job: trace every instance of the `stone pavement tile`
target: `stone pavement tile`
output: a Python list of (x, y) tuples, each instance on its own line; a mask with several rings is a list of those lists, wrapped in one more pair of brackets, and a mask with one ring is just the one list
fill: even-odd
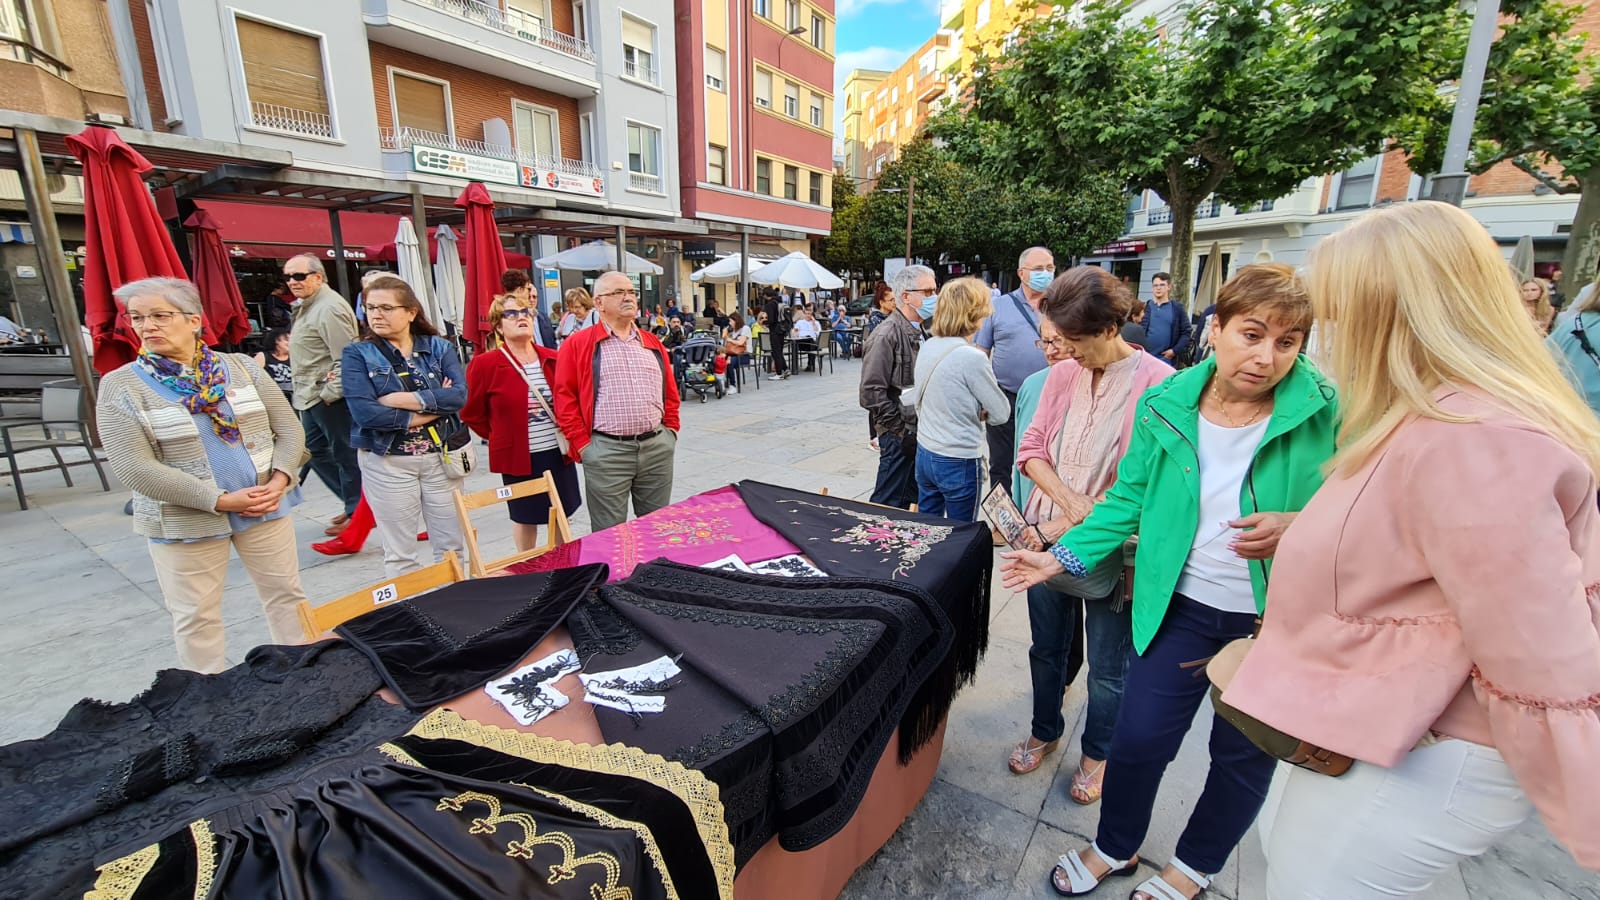
[[(1041, 821), (1037, 823), (1022, 861), (1012, 881), (1010, 897), (1014, 900), (1057, 900), (1058, 896), (1048, 883), (1051, 871), (1064, 852), (1084, 845), (1090, 837), (1063, 831)], [(1142, 865), (1137, 875), (1106, 880), (1093, 896), (1107, 900), (1126, 897), (1140, 881), (1158, 873), (1158, 869)]]
[(1000, 900), (1009, 896), (1011, 883), (1035, 825), (1030, 817), (936, 777), (922, 802), (879, 853), (862, 866), (840, 894), (841, 900), (877, 900), (900, 897), (921, 898), (941, 897), (968, 900)]
[(991, 593), (991, 614), (990, 633), (991, 639), (1002, 638), (1019, 643), (1025, 648), (1031, 646), (1032, 641), (1026, 593), (1020, 592), (1014, 593), (998, 587)]
[[(938, 777), (1033, 818), (1044, 804), (1055, 770), (1065, 758), (1060, 751), (1046, 758), (1040, 769), (1023, 777), (1013, 774), (1005, 765), (1011, 747), (1029, 733), (1031, 714), (1031, 685), (1028, 674), (1027, 645), (992, 638), (974, 684), (965, 687), (952, 704)], [(1071, 692), (1064, 702), (1064, 714), (1070, 730), (1082, 713), (1082, 692)]]
[(0, 620), (11, 624), (0, 632), (0, 653), (11, 653), (41, 644), (58, 647), (73, 641), (87, 629), (104, 628), (135, 617), (165, 614), (161, 607), (109, 565), (92, 560), (75, 571), (70, 566), (53, 574), (24, 576), (6, 568), (6, 582), (14, 586), (0, 597)]
[[(147, 684), (157, 669), (177, 664), (169, 621), (164, 615), (139, 616), (108, 624), (86, 622), (82, 629), (55, 642), (27, 647), (4, 655), (5, 677), (0, 684), (0, 707), (7, 711), (0, 719), (10, 719), (13, 709), (25, 704), (31, 705), (43, 690), (56, 683), (96, 676), (107, 668), (133, 676), (134, 684)], [(71, 698), (44, 717), (50, 722), (56, 721), (75, 698)]]
[(1463, 862), (1459, 868), (1470, 900), (1499, 900), (1503, 898), (1528, 900), (1600, 900), (1600, 874), (1582, 869), (1550, 834), (1535, 815), (1484, 856)]
[(64, 714), (79, 700), (89, 698), (110, 702), (125, 702), (150, 686), (158, 669), (175, 666), (176, 658), (152, 657), (151, 652), (117, 659), (103, 659), (97, 656), (93, 664), (62, 678), (37, 685), (26, 693), (0, 699), (4, 712), (0, 719), (0, 745), (40, 737), (55, 729)]

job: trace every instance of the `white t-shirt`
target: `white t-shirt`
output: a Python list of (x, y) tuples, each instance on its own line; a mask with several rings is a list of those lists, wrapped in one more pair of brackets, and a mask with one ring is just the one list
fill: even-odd
[(793, 336), (799, 339), (816, 339), (822, 331), (818, 322), (802, 318), (795, 321), (793, 328)]
[(1200, 498), (1197, 532), (1176, 586), (1176, 592), (1218, 610), (1254, 615), (1257, 611), (1247, 562), (1227, 547), (1240, 531), (1225, 524), (1242, 516), (1241, 501), (1244, 477), (1270, 421), (1270, 416), (1248, 426), (1232, 428), (1212, 423), (1200, 415), (1198, 456), (1200, 483)]
[[(522, 367), (530, 388), (529, 404), (529, 439), (530, 453), (553, 449), (558, 446), (556, 435), (556, 424), (545, 411), (546, 404), (553, 409), (553, 394), (545, 378), (541, 364), (536, 360), (532, 362), (524, 363)], [(535, 390), (545, 401), (545, 406), (538, 403), (532, 395)]]

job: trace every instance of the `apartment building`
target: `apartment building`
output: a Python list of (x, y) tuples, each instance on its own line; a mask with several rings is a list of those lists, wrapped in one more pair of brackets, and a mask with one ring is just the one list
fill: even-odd
[[(836, 24), (832, 0), (678, 0), (677, 48), (680, 102), (678, 110), (680, 189), (683, 215), (703, 222), (760, 228), (763, 246), (753, 249), (752, 255), (775, 256), (790, 250), (808, 250), (809, 239), (827, 234), (831, 225), (834, 45)], [(739, 249), (736, 242), (725, 240), (686, 245), (681, 285), (692, 268)]]
[[(955, 94), (951, 89), (954, 78), (952, 71), (959, 61), (959, 37), (954, 31), (941, 29), (897, 68), (885, 74), (866, 95), (859, 121), (860, 175), (856, 183), (863, 189), (869, 189), (884, 166), (896, 156), (899, 149), (923, 133), (928, 117), (943, 107)], [(847, 120), (847, 158), (850, 151)]]
[(870, 69), (855, 69), (848, 73), (843, 84), (845, 111), (842, 118), (842, 142), (843, 152), (839, 169), (852, 179), (859, 191), (863, 181), (874, 173), (867, 156), (873, 142), (875, 113), (869, 113), (869, 108), (873, 103), (877, 89), (890, 75), (889, 71)]

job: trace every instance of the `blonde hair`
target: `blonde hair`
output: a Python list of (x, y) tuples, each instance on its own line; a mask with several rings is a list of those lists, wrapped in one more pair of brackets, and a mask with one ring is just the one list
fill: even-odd
[(929, 329), (930, 333), (937, 337), (969, 337), (977, 332), (986, 318), (994, 312), (988, 287), (977, 278), (964, 277), (948, 281), (940, 291)]
[(1342, 421), (1332, 468), (1349, 473), (1366, 462), (1404, 421), (1414, 416), (1447, 422), (1470, 422), (1476, 419), (1443, 411), (1432, 395), (1441, 384), (1455, 383), (1479, 390), (1574, 451), (1600, 474), (1600, 422), (1571, 386), (1529, 322), (1516, 284), (1495, 242), (1482, 225), (1461, 209), (1440, 202), (1418, 201), (1372, 211), (1342, 231), (1323, 238), (1311, 254), (1307, 283), (1328, 350), (1329, 373), (1340, 388)]
[(568, 311), (572, 311), (576, 314), (585, 314), (594, 307), (594, 303), (588, 291), (580, 287), (575, 287), (566, 291), (563, 296), (564, 302), (564, 308)]
[[(1521, 288), (1529, 284), (1534, 284), (1540, 289), (1540, 295), (1534, 303), (1531, 313), (1536, 326), (1540, 328), (1542, 336), (1548, 334), (1554, 318), (1555, 310), (1550, 301), (1550, 292), (1548, 284), (1542, 279), (1535, 277), (1530, 277), (1521, 281), (1518, 286), (1519, 294), (1521, 300)], [(1524, 309), (1528, 308), (1527, 300), (1523, 300)]]
[(487, 342), (488, 349), (495, 349), (504, 343), (504, 338), (499, 329), (504, 317), (504, 312), (508, 306), (532, 310), (537, 315), (537, 304), (530, 301), (526, 303), (514, 293), (495, 295), (487, 314), (488, 333)]

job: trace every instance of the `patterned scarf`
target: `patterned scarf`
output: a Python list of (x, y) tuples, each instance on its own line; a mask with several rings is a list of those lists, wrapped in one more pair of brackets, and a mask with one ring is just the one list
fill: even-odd
[(220, 356), (197, 339), (196, 365), (193, 369), (152, 353), (147, 349), (141, 347), (136, 362), (142, 369), (182, 397), (182, 405), (193, 414), (207, 414), (216, 434), (229, 444), (238, 444), (242, 438), (237, 423), (229, 411), (224, 411), (227, 379), (226, 364)]

